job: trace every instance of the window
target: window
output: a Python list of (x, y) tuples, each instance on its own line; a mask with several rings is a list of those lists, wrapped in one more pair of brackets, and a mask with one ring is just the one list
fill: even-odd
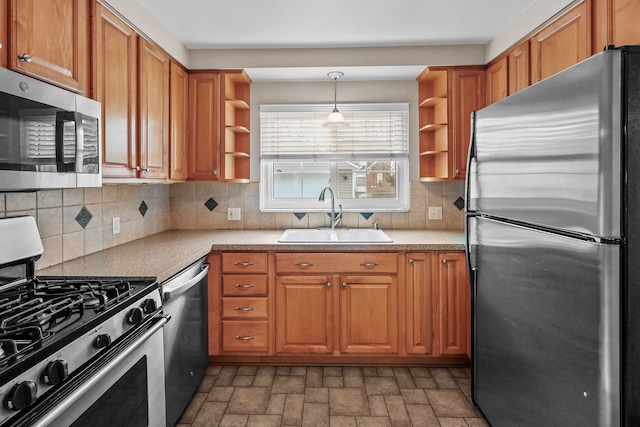
[(351, 127), (344, 129), (329, 129), (322, 126), (332, 105), (262, 105), (260, 110), (261, 132), (261, 163), (260, 202), (262, 211), (327, 211), (328, 204), (317, 200), (323, 187), (329, 185), (336, 196), (335, 203), (341, 203), (344, 211), (408, 211), (409, 190), (408, 173), (408, 104), (351, 104), (338, 107)]

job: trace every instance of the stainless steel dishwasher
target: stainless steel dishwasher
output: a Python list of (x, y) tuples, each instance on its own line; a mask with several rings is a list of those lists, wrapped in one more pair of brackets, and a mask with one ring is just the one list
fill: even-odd
[(202, 258), (161, 284), (164, 312), (171, 315), (171, 321), (163, 327), (164, 333), (166, 412), (167, 426), (174, 426), (177, 422), (203, 380), (208, 363), (207, 299), (208, 295), (207, 284), (209, 265)]

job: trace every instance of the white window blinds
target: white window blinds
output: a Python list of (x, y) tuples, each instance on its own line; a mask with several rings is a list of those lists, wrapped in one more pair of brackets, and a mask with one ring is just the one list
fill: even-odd
[(378, 159), (408, 159), (408, 103), (395, 103), (393, 104), (359, 104), (337, 105), (350, 127), (343, 129), (329, 129), (322, 126), (333, 105), (261, 105), (260, 112), (261, 132), (261, 158), (265, 160), (290, 159), (345, 160)]

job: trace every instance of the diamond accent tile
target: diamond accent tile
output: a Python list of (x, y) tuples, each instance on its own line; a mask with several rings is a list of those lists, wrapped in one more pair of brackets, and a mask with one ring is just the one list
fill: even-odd
[(142, 216), (144, 217), (147, 211), (148, 211), (148, 207), (144, 200), (143, 200), (138, 209)]
[(298, 220), (302, 220), (307, 214), (308, 213), (294, 213), (292, 214), (298, 218)]
[(218, 204), (214, 199), (210, 197), (204, 204), (210, 211), (213, 211), (218, 205)]
[(80, 211), (75, 218), (76, 221), (80, 224), (83, 229), (88, 225), (93, 216), (86, 207), (83, 206)]
[(360, 213), (362, 217), (366, 220), (367, 220), (375, 213), (369, 212), (362, 212)]
[(464, 208), (465, 202), (463, 198), (462, 197), (458, 197), (453, 203), (458, 209), (458, 210), (462, 210)]

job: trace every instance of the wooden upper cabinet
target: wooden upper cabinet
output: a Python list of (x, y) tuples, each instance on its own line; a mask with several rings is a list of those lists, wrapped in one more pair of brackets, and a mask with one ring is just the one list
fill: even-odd
[(586, 0), (577, 4), (559, 16), (552, 22), (537, 33), (531, 39), (531, 61), (532, 83), (537, 82), (569, 67), (589, 57), (591, 53), (590, 10), (590, 0)]
[(467, 67), (429, 67), (417, 78), (419, 90), (419, 139), (420, 181), (465, 179), (466, 161), (470, 135), (470, 112), (485, 106), (485, 66), (469, 66)]
[(248, 182), (250, 177), (250, 89), (251, 81), (248, 75), (242, 70), (225, 71), (222, 78), (224, 86), (220, 88), (224, 90), (224, 131), (222, 144), (224, 158), (223, 169), (225, 181), (242, 182)]
[(453, 134), (452, 151), (453, 157), (450, 161), (450, 176), (454, 179), (464, 180), (466, 176), (466, 168), (471, 132), (471, 112), (486, 106), (485, 83), (485, 74), (484, 67), (457, 68), (451, 71), (451, 111), (450, 130)]
[(139, 148), (141, 173), (140, 178), (167, 178), (168, 171), (169, 109), (169, 87), (170, 59), (164, 51), (143, 38), (139, 38)]
[(187, 71), (180, 65), (172, 61), (171, 63), (170, 84), (170, 165), (169, 178), (173, 180), (186, 180), (187, 176), (187, 137), (188, 115), (188, 94), (189, 84)]
[(220, 72), (189, 72), (189, 110), (188, 167), (188, 180), (221, 180), (220, 153), (220, 143), (221, 139), (220, 122), (222, 104), (220, 96)]
[(529, 86), (531, 82), (530, 74), (530, 44), (529, 40), (526, 40), (509, 51), (508, 56), (508, 94), (511, 95)]
[(638, 25), (637, 18), (640, 14), (640, 2), (636, 0), (592, 0), (594, 9), (593, 16), (593, 26), (594, 30), (593, 51), (595, 53), (602, 51), (606, 45), (612, 44), (617, 46), (630, 45), (636, 45), (640, 44), (640, 25)]
[(508, 68), (508, 56), (505, 55), (493, 61), (487, 68), (486, 73), (486, 78), (487, 88), (486, 92), (488, 105), (498, 101), (504, 98), (508, 95), (508, 79), (509, 75)]
[(8, 50), (9, 46), (8, 41), (8, 0), (0, 0), (0, 67), (7, 68), (8, 62)]
[(10, 36), (9, 65), (12, 69), (81, 93), (89, 95), (90, 55), (90, 0), (10, 0)]
[(138, 36), (132, 28), (102, 5), (96, 2), (93, 17), (93, 98), (102, 103), (103, 163), (103, 176), (109, 178), (135, 178), (137, 174), (136, 167), (138, 163), (136, 126), (137, 120), (137, 64)]

